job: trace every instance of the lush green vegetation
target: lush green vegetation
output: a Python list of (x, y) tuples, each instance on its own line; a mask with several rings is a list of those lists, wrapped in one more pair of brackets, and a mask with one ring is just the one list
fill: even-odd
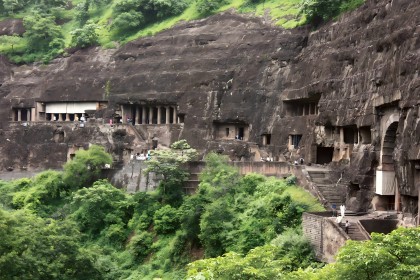
[(306, 192), (294, 185), (295, 179), (280, 180), (255, 174), (240, 176), (237, 170), (228, 164), (225, 157), (214, 154), (208, 155), (197, 194), (189, 196), (182, 195), (182, 186), (187, 174), (183, 168), (184, 163), (194, 158), (197, 153), (184, 140), (173, 144), (170, 150), (155, 151), (146, 172), (154, 172), (163, 179), (156, 191), (131, 195), (112, 186), (108, 181), (100, 179), (100, 169), (112, 159), (101, 147), (93, 146), (87, 151), (78, 151), (74, 159), (65, 165), (63, 172), (46, 171), (31, 179), (22, 179), (9, 182), (0, 181), (0, 272), (3, 279), (228, 279), (349, 279), (356, 275), (360, 279), (419, 279), (419, 229), (400, 229), (388, 236), (374, 235), (371, 242), (351, 242), (341, 250), (336, 264), (324, 266), (316, 262), (308, 241), (302, 237), (300, 225), (302, 211), (319, 211), (323, 208)]
[(0, 36), (0, 52), (6, 55), (13, 61), (17, 63), (25, 63), (35, 61), (42, 61), (46, 62), (59, 55), (66, 55), (66, 48), (83, 48), (95, 45), (101, 45), (106, 48), (112, 48), (120, 43), (124, 43), (142, 36), (149, 36), (171, 27), (181, 21), (187, 21), (205, 17), (234, 7), (238, 12), (253, 14), (257, 16), (269, 16), (274, 23), (289, 29), (305, 23), (306, 19), (315, 24), (335, 16), (340, 12), (354, 8), (364, 0), (93, 0), (74, 0), (70, 1), (58, 0), (0, 0), (0, 20), (8, 18), (19, 18), (23, 19), (26, 31), (22, 37), (16, 36)]
[(364, 0), (302, 0), (302, 7), (301, 11), (306, 17), (307, 22), (317, 26), (322, 23), (335, 17), (344, 12), (355, 9), (359, 6), (364, 3)]
[[(74, 159), (66, 164), (63, 172), (46, 171), (31, 179), (22, 179), (9, 182), (0, 182), (0, 232), (4, 237), (0, 242), (0, 271), (4, 279), (152, 279), (156, 277), (167, 279), (183, 279), (186, 275), (186, 265), (197, 258), (208, 257), (218, 257), (229, 252), (233, 257), (272, 249), (271, 259), (283, 261), (282, 271), (294, 271), (299, 268), (305, 268), (314, 262), (313, 254), (308, 244), (299, 233), (301, 213), (307, 210), (313, 211), (323, 209), (310, 195), (285, 181), (254, 174), (241, 177), (236, 169), (228, 165), (226, 159), (215, 154), (208, 155), (206, 168), (202, 175), (197, 195), (186, 196), (182, 194), (182, 186), (188, 174), (183, 168), (184, 163), (194, 158), (197, 153), (183, 140), (173, 144), (170, 150), (160, 150), (153, 152), (146, 171), (155, 173), (163, 179), (156, 191), (129, 195), (100, 178), (100, 169), (112, 160), (101, 147), (93, 146), (87, 150), (78, 151)], [(299, 246), (294, 246), (293, 252), (289, 252), (290, 247), (280, 239), (298, 240)]]

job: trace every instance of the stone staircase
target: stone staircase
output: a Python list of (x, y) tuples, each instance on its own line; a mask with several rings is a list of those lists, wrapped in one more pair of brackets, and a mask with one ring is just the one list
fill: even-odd
[(144, 130), (144, 129), (139, 126), (134, 126), (130, 124), (127, 125), (127, 126), (135, 135), (140, 141), (147, 141), (147, 134)]
[[(349, 231), (347, 235), (348, 235), (351, 240), (362, 241), (370, 239), (365, 235), (361, 229), (358, 224), (353, 221), (350, 221)], [(345, 219), (341, 224), (340, 222), (340, 226), (345, 232)]]
[(320, 168), (306, 167), (307, 172), (309, 176), (310, 180), (316, 187), (319, 191), (322, 196), (325, 200), (324, 202), (328, 208), (332, 209), (334, 204), (339, 211), (339, 205), (344, 204), (346, 196), (346, 187), (343, 185), (337, 184), (331, 180), (331, 171), (324, 168)]

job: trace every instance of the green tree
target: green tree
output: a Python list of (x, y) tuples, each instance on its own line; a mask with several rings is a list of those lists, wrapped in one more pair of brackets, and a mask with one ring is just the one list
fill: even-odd
[(365, 0), (303, 0), (301, 3), (301, 11), (306, 17), (307, 22), (312, 24), (316, 26), (333, 18), (339, 15), (341, 12), (353, 9), (361, 5)]
[(26, 2), (27, 1), (21, 0), (2, 0), (3, 4), (2, 7), (3, 5), (4, 12), (10, 15), (12, 15), (16, 12), (20, 10), (25, 6)]
[(240, 178), (238, 170), (232, 166), (228, 164), (228, 159), (226, 156), (222, 156), (215, 153), (209, 153), (205, 158), (206, 165), (200, 175), (199, 193), (205, 197), (210, 201), (224, 196), (228, 194), (233, 194), (239, 182)]
[(115, 28), (120, 31), (128, 31), (138, 27), (143, 24), (145, 20), (142, 13), (133, 10), (129, 10), (129, 11), (118, 14), (114, 20), (111, 26), (113, 28)]
[(128, 245), (128, 249), (133, 256), (136, 261), (138, 262), (142, 262), (152, 251), (153, 238), (153, 234), (152, 234), (148, 232), (140, 232), (142, 233), (136, 235), (131, 239), (129, 244)]
[(197, 9), (200, 14), (208, 14), (215, 11), (217, 9), (222, 6), (222, 5), (227, 3), (226, 0), (197, 0)]
[(172, 144), (169, 149), (155, 150), (151, 152), (151, 159), (145, 162), (147, 163), (146, 173), (150, 173), (152, 172), (157, 176), (162, 178), (162, 179), (159, 185), (159, 190), (164, 200), (172, 200), (170, 197), (174, 196), (178, 198), (182, 191), (183, 184), (188, 177), (189, 174), (184, 165), (188, 162), (194, 159), (197, 155), (197, 151), (191, 147), (185, 140), (180, 140)]
[(111, 27), (119, 33), (123, 31), (130, 31), (145, 24), (155, 22), (160, 19), (168, 18), (168, 17), (179, 14), (187, 8), (189, 1), (187, 0), (120, 0), (115, 3), (113, 11), (114, 20)]
[(314, 279), (319, 280), (338, 279), (349, 280), (353, 279), (368, 280), (420, 279), (420, 245), (418, 241), (420, 240), (420, 228), (399, 228), (388, 234), (371, 233), (372, 239), (364, 242), (356, 241), (349, 241), (340, 250), (337, 256), (336, 263), (326, 265), (324, 268), (316, 270), (297, 271), (290, 274), (286, 279)]
[(179, 215), (177, 209), (174, 208), (169, 205), (165, 205), (165, 206), (157, 210), (154, 214), (154, 228), (158, 234), (166, 234), (175, 232), (178, 229), (179, 225)]
[(276, 279), (283, 279), (286, 274), (299, 268), (305, 268), (312, 264), (315, 260), (310, 244), (299, 232), (290, 231), (280, 236), (270, 244), (254, 248), (244, 255), (233, 252), (226, 253), (222, 256), (196, 261), (188, 265), (188, 272), (189, 280), (197, 279), (222, 279), (220, 280), (263, 279), (269, 280)]
[(34, 179), (29, 182), (30, 186), (13, 194), (13, 206), (18, 209), (23, 208), (33, 211), (41, 216), (47, 216), (56, 209), (56, 204), (60, 204), (60, 199), (67, 195), (66, 187), (63, 182), (62, 173), (56, 171), (48, 170), (37, 175)]
[[(39, 13), (34, 15), (25, 17), (23, 22), (26, 31), (23, 36), (28, 40), (28, 45), (30, 50), (39, 51), (48, 51), (51, 46), (50, 43), (55, 39), (62, 39), (63, 37), (61, 33), (61, 27), (55, 24), (55, 17), (49, 16), (41, 16)], [(56, 48), (59, 46), (55, 45), (53, 46)], [(64, 47), (60, 43), (60, 47)]]
[(2, 237), (0, 240), (0, 266), (1, 278), (6, 280), (19, 279), (25, 280), (42, 279), (61, 279), (65, 280), (76, 279), (100, 279), (102, 278), (94, 266), (95, 258), (91, 253), (82, 249), (80, 241), (80, 234), (73, 223), (66, 221), (45, 220), (38, 217), (23, 210), (8, 213), (0, 209), (0, 233)]
[(228, 246), (231, 242), (229, 239), (229, 232), (234, 229), (233, 221), (234, 219), (234, 213), (225, 200), (220, 199), (206, 206), (205, 211), (202, 215), (200, 221), (200, 232), (199, 237), (204, 247), (205, 255), (207, 257), (216, 257), (225, 253)]
[(72, 45), (73, 46), (85, 48), (93, 45), (97, 43), (98, 43), (98, 35), (96, 31), (98, 28), (98, 26), (92, 22), (88, 21), (82, 28), (76, 29), (75, 30), (71, 32), (72, 38), (71, 46)]
[(75, 157), (64, 165), (64, 172), (63, 179), (66, 185), (73, 189), (77, 189), (83, 187), (89, 187), (93, 182), (97, 180), (101, 177), (101, 173), (106, 164), (112, 164), (112, 158), (110, 154), (106, 153), (103, 147), (95, 145), (93, 145), (87, 150), (80, 150), (76, 152)]
[[(115, 225), (110, 230), (115, 230), (119, 228), (118, 232), (123, 233), (120, 237), (120, 241), (125, 239), (128, 232), (123, 232), (119, 229), (126, 229), (126, 225), (132, 216), (132, 205), (131, 201), (127, 199), (126, 194), (121, 190), (114, 187), (105, 180), (94, 182), (94, 185), (90, 188), (84, 188), (77, 191), (73, 196), (71, 204), (72, 208), (74, 211), (71, 215), (72, 219), (77, 222), (81, 231), (87, 233), (91, 236), (98, 236), (104, 229), (108, 229), (110, 226)], [(113, 236), (105, 230), (102, 235), (108, 236)]]

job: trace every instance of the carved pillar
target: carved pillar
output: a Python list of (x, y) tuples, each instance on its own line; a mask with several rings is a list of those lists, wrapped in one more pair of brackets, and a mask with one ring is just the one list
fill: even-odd
[(161, 106), (158, 106), (157, 109), (157, 124), (161, 124), (162, 115), (161, 115), (162, 113)]
[(147, 107), (143, 106), (141, 108), (142, 111), (141, 124), (146, 124), (146, 108)]
[(173, 114), (173, 123), (176, 124), (177, 122), (177, 111), (176, 107), (174, 107)]
[(65, 121), (70, 121), (70, 114), (68, 113), (66, 113)]
[(58, 121), (63, 121), (63, 117), (62, 119), (63, 114), (61, 113), (59, 113), (58, 116)]
[(394, 206), (395, 204), (395, 208), (394, 210), (398, 211), (402, 210), (400, 208), (400, 193), (399, 188), (397, 182), (397, 178), (395, 178), (395, 202)]
[(340, 146), (344, 145), (344, 128), (342, 127), (340, 127)]
[(21, 109), (17, 109), (17, 121), (21, 121)]
[(153, 107), (149, 107), (149, 124), (153, 124)]
[(141, 123), (140, 116), (140, 112), (141, 108), (140, 106), (136, 106), (136, 111), (135, 124), (139, 124)]
[(168, 106), (165, 107), (166, 111), (166, 116), (165, 116), (166, 118), (165, 123), (168, 124), (170, 123), (170, 107)]
[(123, 120), (120, 122), (125, 123), (126, 121), (125, 117), (126, 119), (125, 113), (124, 106), (122, 103), (121, 108), (121, 118), (122, 116), (121, 120)]
[(26, 114), (27, 118), (26, 116), (27, 121), (31, 121), (31, 109), (26, 109), (27, 113)]
[(30, 109), (31, 113), (31, 121), (37, 121), (36, 116), (36, 108), (32, 108)]

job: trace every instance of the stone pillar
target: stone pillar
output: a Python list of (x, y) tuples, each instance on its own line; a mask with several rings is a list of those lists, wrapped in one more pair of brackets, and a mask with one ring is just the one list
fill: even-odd
[(70, 114), (68, 113), (66, 113), (65, 117), (65, 121), (70, 121)]
[(158, 106), (157, 109), (157, 124), (161, 124), (162, 115), (161, 115), (162, 113), (161, 106)]
[(61, 113), (59, 113), (58, 116), (58, 121), (63, 121), (63, 117), (62, 119), (63, 114)]
[(400, 208), (400, 192), (398, 186), (397, 179), (395, 176), (395, 201), (394, 206), (395, 204), (395, 208), (394, 210), (398, 211), (402, 210)]
[(28, 122), (31, 121), (31, 109), (27, 109), (27, 120)]
[(21, 121), (21, 109), (17, 109), (17, 121)]
[(173, 123), (176, 124), (177, 122), (177, 111), (176, 107), (174, 107), (173, 114)]
[(126, 118), (125, 114), (124, 105), (121, 105), (121, 113), (122, 117), (121, 115), (122, 119), (121, 117), (122, 123), (124, 123), (126, 122)]
[(144, 106), (140, 107), (142, 108), (142, 117), (141, 122), (142, 124), (146, 124), (146, 107)]
[(136, 106), (136, 113), (135, 120), (135, 124), (140, 124), (140, 108), (141, 108), (140, 106)]
[(340, 146), (344, 145), (344, 128), (342, 127), (340, 127)]
[(31, 111), (31, 121), (37, 121), (36, 116), (36, 108), (32, 108), (30, 109)]
[(153, 107), (149, 107), (149, 124), (153, 124)]
[(166, 116), (165, 116), (166, 118), (165, 123), (168, 124), (170, 123), (170, 107), (168, 106), (164, 107), (166, 108)]

